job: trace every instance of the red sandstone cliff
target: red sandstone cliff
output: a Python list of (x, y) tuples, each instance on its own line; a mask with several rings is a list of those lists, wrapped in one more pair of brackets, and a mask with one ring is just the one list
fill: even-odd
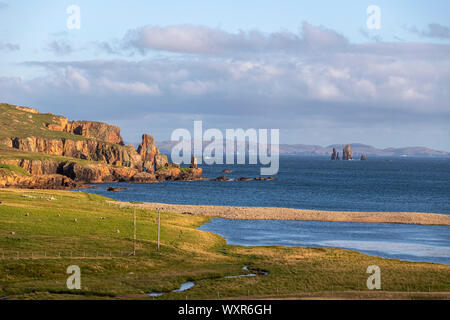
[[(50, 155), (49, 159), (30, 159), (18, 157), (1, 157), (0, 163), (14, 165), (24, 169), (33, 176), (41, 176), (58, 175), (62, 176), (50, 178), (57, 184), (70, 187), (77, 183), (91, 183), (116, 181), (151, 182), (165, 180), (189, 180), (201, 178), (202, 169), (182, 170), (178, 168), (171, 168), (166, 156), (162, 154), (156, 146), (153, 137), (144, 133), (142, 137), (142, 142), (136, 151), (132, 145), (124, 146), (119, 127), (100, 122), (78, 121), (69, 122), (66, 117), (52, 116), (52, 123), (45, 123), (45, 130), (64, 132), (63, 137), (53, 134), (48, 134), (44, 136), (9, 137), (0, 139), (0, 144), (21, 152), (39, 154)], [(28, 186), (38, 181), (34, 178), (25, 177), (21, 178), (14, 175), (7, 179), (4, 174), (1, 178), (0, 186), (24, 184)], [(40, 115), (35, 109), (23, 107), (15, 107), (22, 112)], [(69, 158), (81, 159), (86, 161), (73, 161)], [(58, 157), (68, 157), (62, 160)]]

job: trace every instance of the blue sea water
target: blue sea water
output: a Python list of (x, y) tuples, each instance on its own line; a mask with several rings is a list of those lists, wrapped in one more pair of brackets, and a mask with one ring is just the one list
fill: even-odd
[(324, 222), (320, 221), (288, 221), (266, 220), (230, 220), (216, 218), (203, 225), (198, 229), (216, 233), (224, 237), (228, 243), (233, 245), (256, 246), (279, 245), (287, 246), (320, 247), (341, 248), (354, 250), (374, 256), (411, 261), (421, 261), (438, 263), (450, 265), (450, 226), (430, 226), (377, 223)]
[[(450, 214), (450, 159), (424, 158), (371, 158), (366, 161), (331, 161), (323, 157), (307, 157), (286, 156), (280, 158), (280, 169), (275, 181), (240, 181), (218, 182), (211, 181), (167, 182), (148, 184), (114, 183), (98, 184), (98, 189), (86, 189), (82, 191), (104, 195), (118, 200), (180, 204), (281, 207), (337, 211), (368, 211), (379, 212), (390, 211), (423, 212)], [(222, 234), (230, 244), (257, 245), (316, 246), (345, 248), (383, 257), (417, 261), (425, 261), (450, 264), (450, 226), (429, 226), (306, 221), (250, 221), (214, 219), (200, 229)], [(204, 176), (212, 178), (224, 175), (231, 178), (260, 176), (260, 167), (255, 165), (203, 165)], [(106, 192), (108, 186), (127, 188), (120, 192)], [(225, 168), (233, 171), (228, 174), (221, 173)]]
[[(216, 182), (212, 181), (166, 182), (150, 184), (113, 183), (96, 185), (100, 188), (87, 191), (126, 201), (159, 202), (177, 204), (221, 205), (230, 206), (259, 206), (340, 211), (391, 211), (426, 212), (450, 214), (450, 159), (394, 158), (370, 158), (366, 161), (331, 161), (323, 157), (307, 157), (285, 156), (280, 158), (280, 169), (275, 181), (242, 181)], [(204, 176), (214, 178), (223, 175), (222, 169), (229, 169), (233, 172), (225, 175), (230, 178), (260, 176), (259, 165), (203, 165)], [(120, 192), (106, 192), (107, 186), (117, 186), (128, 188)]]

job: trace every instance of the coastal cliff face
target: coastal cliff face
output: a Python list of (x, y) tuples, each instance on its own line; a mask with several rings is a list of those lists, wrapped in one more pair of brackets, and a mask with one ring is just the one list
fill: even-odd
[(92, 139), (74, 140), (65, 138), (53, 139), (32, 136), (34, 137), (16, 138), (7, 138), (0, 141), (1, 144), (23, 151), (40, 153), (58, 156), (70, 157), (87, 160), (98, 161), (113, 165), (132, 167), (140, 167), (140, 158), (133, 146), (123, 146)]
[(63, 117), (59, 117), (51, 123), (46, 123), (46, 127), (50, 130), (55, 131), (66, 132), (70, 134), (82, 136), (88, 138), (92, 138), (107, 142), (123, 145), (123, 140), (120, 134), (120, 128), (116, 126), (104, 123), (99, 122), (87, 121), (75, 121), (69, 122), (67, 118)]
[[(142, 182), (152, 182), (166, 180), (189, 180), (201, 178), (201, 169), (177, 170), (170, 169), (167, 157), (159, 152), (152, 136), (145, 133), (142, 137), (142, 141), (137, 150), (132, 145), (124, 146), (119, 127), (99, 122), (79, 121), (69, 122), (67, 118), (48, 114), (41, 114), (34, 109), (3, 104), (0, 107), (12, 112), (10, 118), (16, 118), (10, 124), (9, 137), (0, 137), (0, 144), (17, 151), (20, 155), (8, 157), (3, 155), (0, 159), (0, 164), (7, 164), (20, 167), (33, 176), (60, 175), (68, 179), (51, 177), (53, 183), (69, 186), (78, 183), (89, 183), (119, 181)], [(17, 174), (9, 174), (7, 180), (4, 174), (0, 179), (6, 179), (0, 185), (17, 185), (21, 183), (28, 186), (34, 182), (33, 178), (27, 177), (19, 177), (11, 178)], [(19, 117), (26, 121), (28, 131), (38, 133), (30, 136), (13, 136), (20, 124)], [(42, 128), (37, 124), (33, 116), (52, 120), (45, 122), (41, 119)], [(36, 158), (36, 154), (49, 155), (47, 159)], [(57, 157), (64, 157), (68, 159), (62, 159)], [(72, 158), (81, 160), (69, 160)]]
[(64, 131), (72, 134), (79, 135), (83, 136), (87, 138), (93, 138), (101, 140), (107, 142), (123, 145), (123, 140), (120, 134), (120, 128), (116, 126), (110, 125), (105, 123), (84, 121), (74, 121), (69, 123), (65, 126)]
[(10, 187), (31, 188), (54, 189), (69, 189), (78, 187), (79, 185), (71, 179), (63, 175), (58, 174), (44, 175), (30, 175), (30, 176), (19, 174), (18, 173), (0, 168), (0, 187)]

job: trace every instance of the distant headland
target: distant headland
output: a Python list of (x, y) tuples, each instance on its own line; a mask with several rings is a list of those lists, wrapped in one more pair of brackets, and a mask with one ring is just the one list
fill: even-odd
[(169, 180), (194, 180), (202, 178), (202, 169), (197, 167), (194, 158), (190, 168), (180, 168), (179, 164), (170, 163), (166, 155), (162, 154), (156, 146), (153, 137), (147, 134), (142, 134), (142, 141), (136, 150), (132, 145), (124, 145), (119, 127), (104, 123), (91, 121), (70, 121), (65, 117), (57, 115), (39, 113), (36, 109), (0, 103), (0, 120), (2, 129), (0, 133), (0, 187), (18, 187), (59, 189), (76, 188), (88, 183), (115, 182), (153, 182)]

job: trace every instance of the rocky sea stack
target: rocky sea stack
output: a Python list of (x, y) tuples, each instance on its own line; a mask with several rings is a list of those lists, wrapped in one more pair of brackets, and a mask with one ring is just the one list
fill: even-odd
[(154, 182), (166, 180), (192, 180), (202, 178), (202, 169), (196, 167), (196, 160), (190, 168), (181, 168), (177, 165), (169, 163), (166, 155), (161, 154), (154, 141), (153, 137), (147, 134), (143, 134), (142, 141), (137, 150), (131, 145), (125, 145), (121, 136), (119, 127), (104, 123), (89, 121), (69, 121), (64, 117), (51, 114), (41, 114), (35, 109), (0, 103), (0, 109), (2, 128), (0, 132), (0, 188), (9, 186), (37, 188), (55, 188), (59, 189), (72, 188), (88, 183), (113, 182), (117, 181), (140, 182)]
[(336, 148), (333, 148), (333, 151), (331, 156), (331, 160), (340, 160), (339, 156), (339, 152), (337, 152)]
[[(353, 158), (352, 152), (351, 149), (350, 144), (346, 144), (342, 151), (342, 160), (352, 160)], [(340, 160), (339, 153), (340, 152), (337, 152), (336, 148), (333, 148), (333, 150), (331, 156), (331, 160)]]
[(347, 144), (344, 148), (342, 152), (342, 159), (345, 160), (350, 160), (354, 159), (352, 157), (352, 153), (351, 149), (350, 144)]

